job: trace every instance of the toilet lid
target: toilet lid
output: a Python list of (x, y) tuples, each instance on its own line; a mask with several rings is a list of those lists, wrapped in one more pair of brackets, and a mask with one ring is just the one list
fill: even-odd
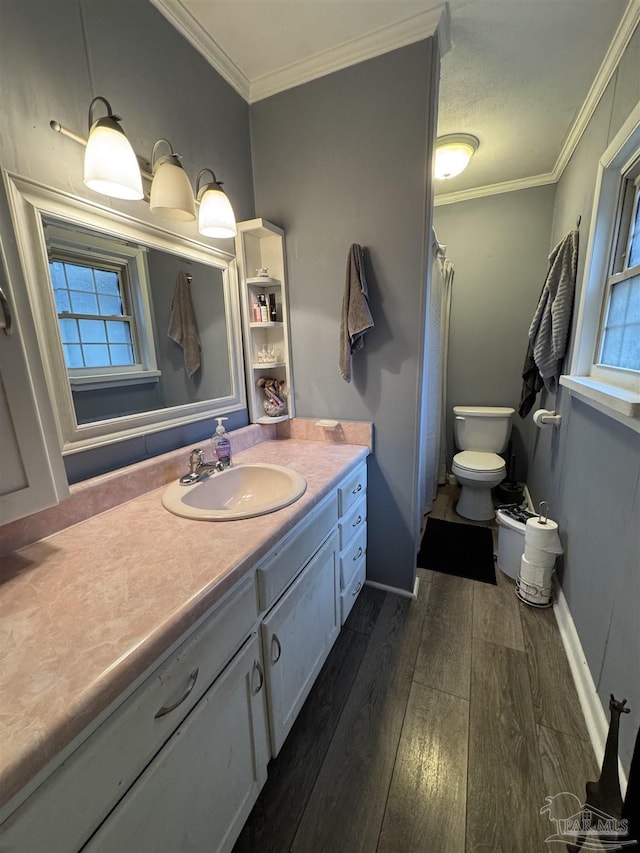
[(476, 451), (462, 451), (454, 456), (454, 462), (461, 468), (473, 471), (496, 472), (506, 467), (503, 459), (495, 453)]

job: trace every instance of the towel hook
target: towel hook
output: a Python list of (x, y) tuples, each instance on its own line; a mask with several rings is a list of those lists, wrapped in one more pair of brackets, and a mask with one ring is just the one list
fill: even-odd
[(576, 228), (577, 230), (580, 226), (581, 222), (581, 215), (578, 215), (576, 222)]
[(549, 505), (547, 501), (541, 501), (539, 505), (539, 516), (538, 520), (540, 524), (544, 525), (548, 522), (548, 517)]
[(186, 273), (185, 276), (188, 284), (191, 284), (193, 279), (193, 277), (191, 273)]

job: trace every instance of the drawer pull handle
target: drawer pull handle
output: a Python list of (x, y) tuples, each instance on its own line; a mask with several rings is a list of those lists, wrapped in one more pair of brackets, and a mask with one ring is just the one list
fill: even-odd
[[(264, 674), (260, 663), (257, 659), (254, 663), (253, 672), (254, 673), (257, 671), (259, 678), (259, 682), (257, 687), (253, 691), (254, 695), (257, 695), (261, 690), (263, 686), (264, 682)], [(254, 680), (253, 675), (252, 676), (252, 683)]]
[(357, 519), (352, 523), (352, 527), (357, 527), (362, 521), (362, 517), (360, 514)]
[(360, 546), (357, 553), (353, 556), (352, 560), (355, 561), (362, 555), (363, 551), (363, 550), (362, 546)]
[(199, 669), (197, 668), (191, 672), (187, 685), (183, 694), (176, 702), (171, 705), (161, 707), (155, 715), (155, 718), (161, 718), (174, 710), (186, 700), (195, 686), (198, 677)]
[(362, 587), (362, 582), (358, 582), (358, 584), (352, 594), (353, 597), (357, 596), (360, 591)]
[(358, 493), (362, 490), (362, 484), (358, 484), (357, 489), (356, 487), (353, 491), (352, 489), (352, 494), (354, 494), (354, 495)]
[(272, 662), (273, 664), (277, 663), (281, 656), (281, 645), (277, 635), (274, 634), (272, 638), (271, 645), (271, 650)]

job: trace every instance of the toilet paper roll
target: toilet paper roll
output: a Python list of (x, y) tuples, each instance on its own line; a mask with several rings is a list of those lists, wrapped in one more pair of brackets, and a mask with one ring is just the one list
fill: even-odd
[(551, 582), (551, 578), (553, 571), (553, 566), (544, 566), (536, 564), (530, 562), (527, 557), (523, 555), (521, 559), (520, 574), (522, 580), (529, 584), (542, 588), (549, 586)]
[(552, 429), (554, 424), (549, 422), (545, 419), (549, 417), (550, 414), (555, 414), (545, 409), (539, 409), (534, 412), (533, 417), (533, 421), (536, 426), (540, 429)]
[(525, 549), (529, 546), (558, 555), (564, 552), (560, 540), (558, 532), (558, 526), (556, 522), (550, 519), (545, 522), (541, 522), (538, 517), (527, 519), (525, 530)]
[(553, 568), (555, 564), (557, 557), (555, 553), (543, 550), (534, 546), (530, 545), (525, 547), (524, 554), (529, 562), (532, 564), (547, 568)]

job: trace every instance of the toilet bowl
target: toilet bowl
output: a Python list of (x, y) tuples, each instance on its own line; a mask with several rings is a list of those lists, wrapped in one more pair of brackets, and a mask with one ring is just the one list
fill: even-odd
[(506, 476), (506, 462), (498, 454), (506, 448), (511, 430), (511, 419), (515, 409), (506, 407), (454, 406), (454, 430), (457, 447), (461, 450), (453, 458), (452, 472), (462, 488), (456, 508), (458, 514), (471, 520), (483, 521), (494, 519), (494, 510), (491, 492)]
[(471, 520), (489, 520), (493, 518), (494, 512), (491, 490), (502, 482), (506, 475), (506, 465), (504, 460), (493, 452), (463, 451), (454, 456), (452, 471), (462, 488), (461, 494), (455, 510), (458, 514)]

